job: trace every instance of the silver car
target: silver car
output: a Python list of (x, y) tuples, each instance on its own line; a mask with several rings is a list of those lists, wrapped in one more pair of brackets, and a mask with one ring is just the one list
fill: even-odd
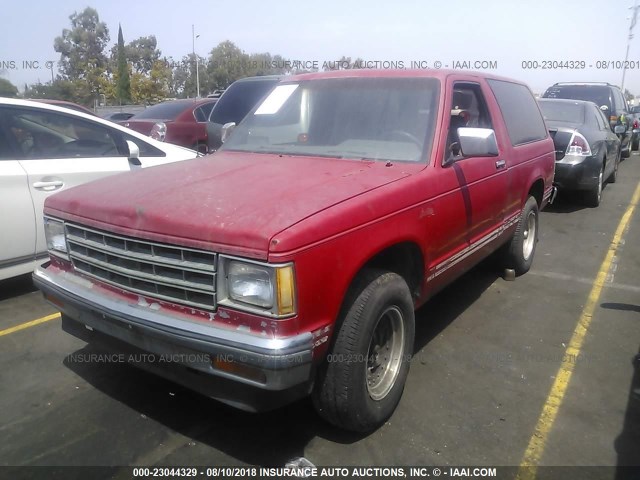
[(3, 233), (0, 239), (0, 280), (30, 272), (47, 257), (47, 247), (44, 235), (43, 208), (46, 197), (61, 190), (102, 177), (139, 168), (190, 159), (197, 156), (196, 151), (156, 141), (143, 135), (105, 120), (69, 109), (31, 101), (0, 98), (0, 221)]

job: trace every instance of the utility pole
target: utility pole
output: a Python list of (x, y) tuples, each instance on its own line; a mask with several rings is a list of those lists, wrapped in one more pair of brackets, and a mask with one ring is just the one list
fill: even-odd
[(192, 47), (193, 53), (196, 69), (196, 98), (200, 98), (199, 77), (199, 63), (198, 58), (195, 51), (195, 41), (200, 35), (195, 36), (195, 27), (192, 23)]
[(638, 6), (638, 0), (634, 0), (634, 7), (628, 7), (634, 11), (631, 16), (631, 20), (629, 30), (626, 52), (625, 61), (623, 65), (623, 69), (622, 82), (621, 89), (624, 95), (624, 87), (626, 71), (627, 63), (629, 55), (630, 45), (631, 41), (633, 38), (633, 30), (636, 24), (638, 9), (640, 9), (640, 6)]

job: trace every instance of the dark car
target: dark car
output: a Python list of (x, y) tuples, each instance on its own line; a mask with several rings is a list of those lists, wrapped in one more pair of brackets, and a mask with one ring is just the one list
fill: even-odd
[(541, 98), (548, 98), (569, 99), (590, 101), (596, 104), (603, 112), (607, 118), (612, 132), (616, 126), (623, 126), (625, 130), (618, 134), (622, 147), (622, 157), (629, 157), (632, 147), (631, 137), (632, 135), (632, 126), (630, 122), (629, 110), (628, 105), (620, 88), (614, 85), (607, 83), (557, 83), (547, 89)]
[(103, 117), (103, 118), (110, 121), (117, 122), (124, 121), (129, 119), (135, 115), (134, 113), (126, 112), (116, 112)]
[(227, 123), (233, 123), (238, 124), (275, 86), (283, 78), (279, 76), (259, 76), (257, 77), (249, 77), (238, 80), (225, 90), (220, 97), (218, 102), (211, 111), (207, 124), (208, 142), (208, 148), (210, 152), (217, 150), (222, 144), (221, 136), (222, 126)]
[[(621, 152), (621, 142), (617, 135), (611, 131), (608, 120), (595, 103), (587, 101), (552, 99), (540, 99), (539, 104), (549, 131), (554, 141), (556, 151), (555, 182), (560, 190), (584, 191), (586, 203), (596, 208), (601, 200), (603, 186), (605, 181), (612, 183), (616, 181)], [(622, 126), (618, 125), (615, 130), (622, 130)]]
[(633, 151), (637, 151), (640, 147), (640, 106), (633, 106), (630, 110), (631, 115), (629, 120), (631, 125), (632, 130), (632, 134), (631, 141), (632, 142), (631, 149)]
[(207, 134), (206, 121), (217, 100), (208, 98), (199, 100), (189, 99), (168, 101), (152, 106), (133, 116), (129, 120), (118, 122), (124, 126), (149, 136), (157, 140), (186, 147), (207, 154)]

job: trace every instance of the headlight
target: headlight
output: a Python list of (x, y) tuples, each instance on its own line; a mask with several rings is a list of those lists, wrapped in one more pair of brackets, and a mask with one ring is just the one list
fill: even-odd
[(67, 258), (68, 252), (65, 234), (64, 222), (46, 217), (44, 219), (44, 228), (48, 251), (55, 254), (61, 255)]
[(273, 316), (285, 316), (295, 313), (295, 282), (293, 264), (273, 265), (257, 263), (221, 256), (218, 292), (219, 304), (230, 306), (260, 314), (267, 314)]
[(264, 267), (243, 263), (236, 261), (230, 261), (228, 272), (227, 271), (229, 295), (232, 300), (250, 304), (264, 308), (271, 308), (273, 305), (273, 287), (270, 269)]
[(166, 129), (166, 124), (162, 122), (159, 122), (154, 124), (152, 128), (149, 136), (154, 139), (161, 141), (164, 141), (166, 137), (167, 127)]

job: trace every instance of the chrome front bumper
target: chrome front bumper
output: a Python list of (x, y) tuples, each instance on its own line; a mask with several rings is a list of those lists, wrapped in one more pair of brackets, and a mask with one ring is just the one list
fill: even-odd
[[(153, 310), (146, 302), (135, 304), (98, 285), (79, 276), (50, 266), (37, 267), (33, 274), (34, 283), (51, 303), (62, 311), (63, 328), (68, 332), (88, 342), (106, 343), (113, 350), (129, 352), (141, 351), (153, 354), (154, 361), (135, 365), (170, 379), (219, 400), (247, 410), (263, 410), (275, 407), (309, 393), (312, 385), (313, 372), (312, 355), (313, 338), (310, 332), (287, 338), (271, 338), (205, 324), (201, 321), (189, 320), (162, 308)], [(215, 366), (217, 359), (225, 364), (236, 363), (239, 368), (221, 370)], [(261, 393), (271, 398), (263, 405), (255, 396)], [(276, 399), (278, 393), (283, 393), (283, 403)], [(171, 360), (171, 364), (158, 362), (162, 358)]]

